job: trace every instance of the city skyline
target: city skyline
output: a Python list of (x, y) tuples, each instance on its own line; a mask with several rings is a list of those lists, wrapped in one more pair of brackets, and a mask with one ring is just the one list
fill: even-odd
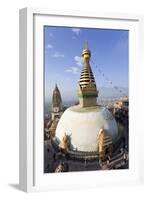
[[(92, 55), (91, 62), (90, 62), (97, 86), (97, 89), (104, 88), (112, 88), (112, 85), (122, 89), (124, 93), (128, 90), (128, 30), (112, 30), (80, 28), (58, 27), (44, 27), (44, 43), (45, 79), (45, 102), (51, 99), (55, 84), (57, 84), (61, 92), (63, 99), (77, 99), (77, 95), (78, 81), (80, 77), (80, 73), (82, 68), (82, 63), (81, 54), (86, 40), (88, 41), (88, 45), (91, 51)], [(108, 92), (113, 94), (113, 89)]]

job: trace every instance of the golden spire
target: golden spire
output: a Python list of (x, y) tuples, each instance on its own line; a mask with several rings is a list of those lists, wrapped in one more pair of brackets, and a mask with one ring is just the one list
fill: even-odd
[(88, 41), (85, 41), (84, 49), (82, 53), (82, 56), (85, 62), (87, 59), (89, 62), (91, 55), (91, 53), (88, 47)]
[(85, 47), (82, 53), (83, 61), (83, 67), (80, 78), (79, 82), (79, 86), (80, 88), (78, 94), (78, 95), (80, 98), (80, 105), (83, 107), (89, 106), (93, 106), (97, 105), (96, 103), (97, 99), (96, 99), (98, 95), (98, 90), (97, 92), (96, 84), (91, 67), (89, 62), (91, 57), (91, 52), (88, 47), (88, 42), (85, 42)]

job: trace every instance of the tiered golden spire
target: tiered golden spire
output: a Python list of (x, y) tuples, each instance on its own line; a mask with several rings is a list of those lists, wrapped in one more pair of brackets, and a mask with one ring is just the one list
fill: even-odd
[(91, 67), (89, 62), (91, 57), (91, 52), (88, 47), (88, 43), (86, 41), (85, 46), (85, 47), (82, 53), (83, 61), (83, 67), (80, 78), (79, 83), (79, 88), (78, 95), (80, 98), (80, 105), (83, 107), (96, 106), (96, 104), (98, 93), (96, 86), (96, 84)]

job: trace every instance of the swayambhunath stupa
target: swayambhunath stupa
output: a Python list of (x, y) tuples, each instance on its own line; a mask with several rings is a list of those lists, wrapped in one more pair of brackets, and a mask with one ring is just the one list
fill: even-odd
[(90, 61), (92, 54), (87, 43), (86, 43), (82, 53), (83, 65), (79, 81), (77, 85), (77, 95), (79, 100), (78, 104), (65, 108), (64, 108), (62, 100), (62, 94), (56, 84), (53, 92), (51, 118), (46, 120), (45, 121), (45, 128), (44, 135), (45, 133), (44, 152), (44, 173), (55, 172), (61, 172), (82, 171), (112, 169), (124, 169), (128, 168), (128, 133), (122, 124), (128, 115), (128, 97), (125, 96), (115, 103), (111, 107), (107, 107), (100, 104), (98, 99), (99, 95), (99, 90), (94, 77), (90, 63)]

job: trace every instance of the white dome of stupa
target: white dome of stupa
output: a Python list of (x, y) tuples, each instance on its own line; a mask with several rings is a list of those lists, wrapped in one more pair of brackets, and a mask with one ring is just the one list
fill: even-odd
[(114, 143), (118, 136), (118, 128), (115, 120), (111, 113), (110, 114), (109, 110), (104, 107), (100, 106), (93, 107), (81, 108), (78, 106), (74, 106), (69, 108), (63, 113), (63, 114), (59, 121), (56, 131), (56, 137), (61, 141), (64, 136), (65, 132), (70, 138), (71, 142), (71, 147), (69, 147), (73, 150), (90, 152), (93, 151), (97, 151), (97, 148), (98, 134), (101, 128), (103, 128), (112, 139)]

